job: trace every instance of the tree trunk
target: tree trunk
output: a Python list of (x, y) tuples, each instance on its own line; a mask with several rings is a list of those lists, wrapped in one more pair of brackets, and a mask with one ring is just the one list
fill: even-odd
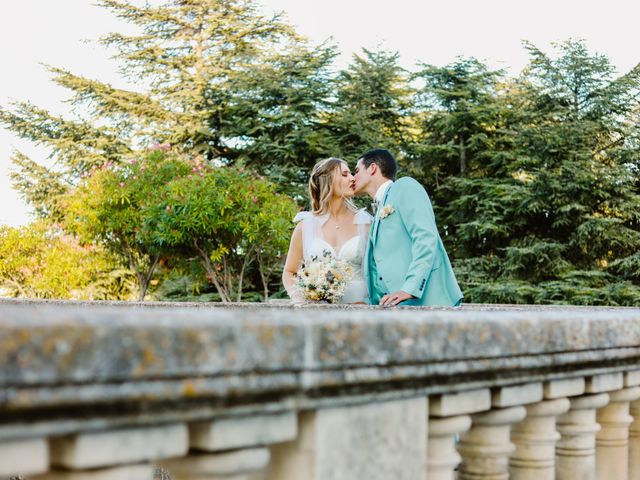
[(139, 294), (138, 301), (143, 302), (146, 295), (147, 290), (149, 284), (144, 275), (140, 273), (141, 274), (137, 274), (138, 279), (139, 283)]
[(13, 276), (4, 277), (6, 281), (14, 286), (18, 292), (18, 296), (21, 297), (28, 297), (27, 293), (20, 283), (20, 282), (14, 279)]
[(217, 291), (221, 298), (221, 302), (229, 303), (231, 300), (227, 293), (220, 283), (218, 279), (217, 275), (212, 266), (208, 255), (205, 251), (200, 248), (198, 244), (194, 240), (194, 247), (198, 253), (201, 259), (202, 264), (205, 270), (215, 287)]
[(252, 249), (249, 249), (246, 253), (244, 258), (239, 277), (239, 281), (237, 293), (237, 302), (240, 302), (242, 297), (243, 287), (244, 273), (247, 266), (251, 263), (251, 259)]
[(267, 276), (264, 270), (263, 262), (261, 257), (259, 253), (257, 256), (258, 268), (261, 279), (263, 286), (263, 290), (264, 300), (262, 300), (266, 303), (267, 302), (269, 297), (268, 284)]
[(225, 289), (226, 289), (228, 301), (231, 302), (234, 296), (233, 282), (228, 268), (227, 261), (227, 256), (223, 255), (222, 259), (223, 271), (223, 284)]
[(467, 167), (466, 160), (466, 148), (465, 143), (463, 138), (461, 137), (459, 140), (459, 150), (460, 170), (460, 174), (461, 176), (465, 176)]
[(137, 272), (138, 279), (140, 284), (140, 288), (139, 301), (144, 301), (152, 276), (159, 261), (161, 255), (156, 254), (151, 260), (149, 267), (146, 272)]

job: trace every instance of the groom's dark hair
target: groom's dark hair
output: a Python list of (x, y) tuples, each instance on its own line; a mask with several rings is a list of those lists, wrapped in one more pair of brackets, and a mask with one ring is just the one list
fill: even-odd
[(386, 178), (391, 180), (395, 180), (397, 171), (397, 162), (391, 153), (385, 149), (374, 149), (369, 151), (368, 151), (360, 157), (365, 168), (368, 168), (373, 163), (377, 164), (382, 175)]

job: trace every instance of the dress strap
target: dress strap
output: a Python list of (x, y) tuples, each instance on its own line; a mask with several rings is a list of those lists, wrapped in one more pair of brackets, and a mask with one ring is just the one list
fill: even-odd
[(324, 222), (322, 217), (318, 217), (311, 212), (305, 211), (303, 212), (299, 212), (294, 218), (294, 222), (301, 222), (303, 250), (303, 259), (309, 259), (309, 249), (315, 238), (321, 238), (321, 227)]
[(373, 217), (365, 210), (367, 209), (362, 208), (356, 212), (354, 219), (354, 224), (359, 225), (368, 225), (372, 223), (373, 219)]
[(360, 237), (358, 247), (358, 254), (363, 258), (365, 251), (368, 239), (369, 232), (370, 226), (373, 220), (373, 218), (364, 208), (357, 211), (354, 218), (354, 224), (358, 225), (359, 237)]
[(303, 211), (302, 212), (298, 212), (295, 216), (293, 221), (296, 223), (297, 223), (306, 219), (313, 215), (312, 214), (311, 212)]

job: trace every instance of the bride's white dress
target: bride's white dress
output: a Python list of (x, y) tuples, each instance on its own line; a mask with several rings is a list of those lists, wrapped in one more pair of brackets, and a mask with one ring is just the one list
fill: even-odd
[(303, 245), (303, 255), (305, 260), (309, 260), (313, 256), (321, 256), (324, 251), (328, 251), (338, 258), (350, 262), (354, 274), (346, 287), (341, 303), (348, 303), (365, 302), (367, 298), (367, 289), (363, 275), (363, 259), (368, 238), (369, 227), (373, 218), (363, 209), (356, 211), (353, 224), (358, 225), (358, 235), (352, 237), (341, 245), (334, 247), (325, 240), (322, 231), (322, 227), (329, 218), (328, 214), (319, 216), (309, 212), (299, 212), (294, 219), (295, 222), (302, 221)]

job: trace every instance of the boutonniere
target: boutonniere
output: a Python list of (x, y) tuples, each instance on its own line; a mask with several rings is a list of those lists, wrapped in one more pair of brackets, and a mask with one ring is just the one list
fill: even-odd
[(387, 203), (380, 211), (380, 219), (383, 219), (395, 212), (395, 210), (392, 205), (388, 204)]

